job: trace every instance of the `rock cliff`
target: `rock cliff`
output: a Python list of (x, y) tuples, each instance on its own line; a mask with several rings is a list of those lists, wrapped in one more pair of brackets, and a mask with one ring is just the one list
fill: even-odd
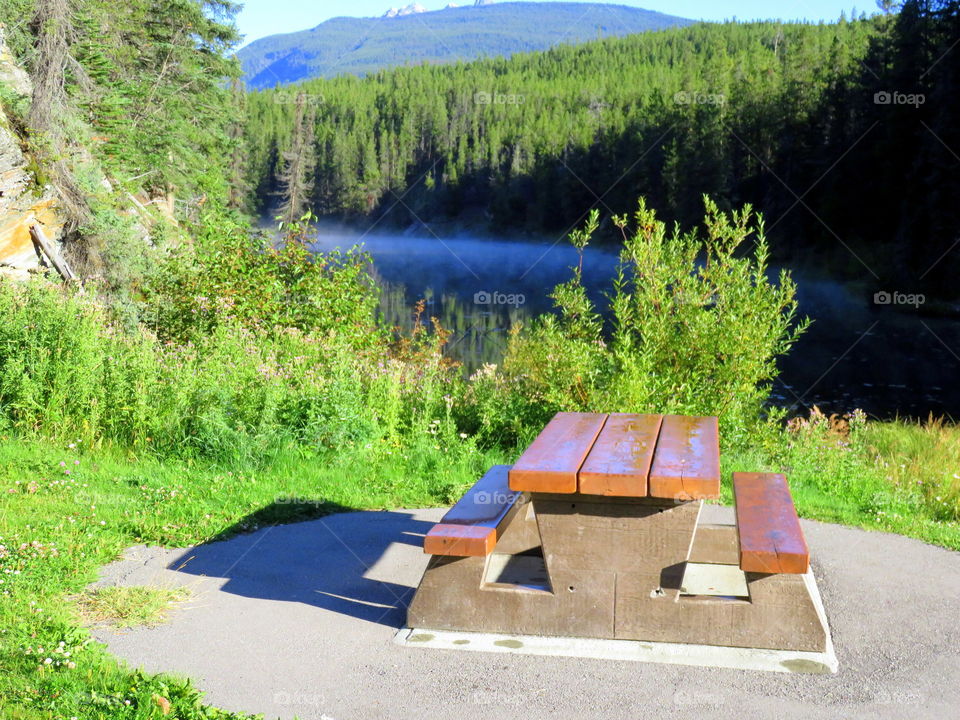
[[(22, 278), (31, 270), (40, 267), (40, 257), (34, 248), (30, 233), (30, 226), (39, 223), (50, 240), (59, 241), (61, 223), (57, 213), (54, 194), (51, 188), (40, 186), (29, 157), (22, 146), (22, 142), (5, 111), (0, 106), (0, 274)], [(32, 90), (29, 78), (22, 68), (18, 67), (8, 50), (0, 26), (0, 91), (5, 99), (28, 97)]]

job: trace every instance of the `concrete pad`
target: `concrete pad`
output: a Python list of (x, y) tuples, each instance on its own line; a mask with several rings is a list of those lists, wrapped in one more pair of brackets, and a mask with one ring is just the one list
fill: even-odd
[(492, 634), (444, 631), (416, 628), (402, 628), (395, 637), (396, 644), (413, 648), (427, 648), (460, 651), (472, 651), (570, 657), (621, 661), (646, 662), (761, 671), (814, 673), (836, 673), (837, 661), (832, 647), (825, 653), (769, 650), (672, 643), (617, 640)]
[[(440, 509), (346, 513), (304, 523), (266, 528), (225, 541), (184, 549), (133, 547), (123, 559), (103, 569), (99, 585), (191, 585), (193, 597), (174, 611), (164, 626), (126, 630), (97, 627), (93, 633), (118, 656), (145, 670), (174, 672), (192, 677), (213, 705), (288, 720), (365, 720), (445, 717), (453, 711), (464, 720), (488, 720), (520, 714), (527, 720), (566, 717), (588, 720), (721, 717), (894, 720), (954, 717), (960, 698), (960, 554), (899, 536), (812, 522), (803, 523), (840, 664), (839, 673), (820, 675), (748, 672), (734, 669), (511, 653), (420, 651), (393, 642), (427, 561), (420, 547), (423, 536), (444, 513)], [(701, 522), (733, 522), (732, 509), (706, 506)]]
[(681, 595), (697, 595), (744, 598), (750, 597), (745, 573), (738, 566), (687, 562), (684, 567), (684, 572), (680, 590)]

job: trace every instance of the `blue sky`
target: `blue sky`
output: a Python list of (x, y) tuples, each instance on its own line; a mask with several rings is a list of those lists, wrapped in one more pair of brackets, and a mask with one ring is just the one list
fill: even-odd
[[(695, 19), (716, 20), (736, 18), (741, 20), (778, 18), (787, 20), (798, 19), (831, 21), (837, 19), (843, 10), (850, 16), (852, 8), (872, 14), (876, 9), (875, 0), (864, 0), (856, 6), (849, 0), (733, 0), (610, 0), (617, 4), (630, 5)], [(267, 35), (308, 29), (334, 16), (380, 16), (390, 7), (408, 5), (412, 0), (247, 0), (238, 17), (238, 25), (246, 43)], [(452, 1), (462, 5), (472, 4), (473, 0), (418, 0), (428, 10), (439, 10)]]

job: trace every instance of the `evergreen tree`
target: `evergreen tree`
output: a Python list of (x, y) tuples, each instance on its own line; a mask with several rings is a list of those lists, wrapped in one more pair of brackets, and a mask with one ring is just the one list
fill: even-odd
[(296, 95), (294, 128), (291, 147), (283, 156), (285, 166), (280, 177), (283, 199), (280, 214), (285, 225), (294, 222), (300, 218), (309, 201), (313, 188), (312, 175), (315, 163), (313, 142), (314, 138), (314, 113), (311, 104), (308, 108), (307, 94), (301, 91)]

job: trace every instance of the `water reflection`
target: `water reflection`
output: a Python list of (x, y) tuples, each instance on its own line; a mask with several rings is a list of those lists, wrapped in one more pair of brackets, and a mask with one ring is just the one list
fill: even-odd
[[(774, 402), (803, 411), (816, 403), (827, 412), (846, 412), (857, 406), (878, 417), (944, 415), (960, 418), (960, 388), (955, 380), (960, 372), (960, 324), (954, 319), (924, 315), (923, 308), (876, 305), (873, 300), (875, 288), (831, 280), (827, 270), (805, 270), (792, 273), (799, 286), (800, 311), (814, 319), (814, 325), (781, 364), (782, 375), (774, 389)], [(577, 252), (564, 241), (418, 237), (374, 233), (361, 238), (372, 258), (383, 290), (380, 313), (392, 325), (410, 328), (414, 302), (425, 298), (427, 315), (437, 317), (452, 334), (447, 350), (469, 372), (486, 362), (497, 363), (502, 358), (511, 326), (552, 309), (551, 289), (570, 278), (570, 267), (577, 263)], [(584, 261), (584, 281), (593, 300), (603, 309), (617, 262), (615, 250), (591, 247)], [(354, 245), (362, 235), (348, 230), (325, 227), (318, 232), (314, 248), (323, 250)]]

